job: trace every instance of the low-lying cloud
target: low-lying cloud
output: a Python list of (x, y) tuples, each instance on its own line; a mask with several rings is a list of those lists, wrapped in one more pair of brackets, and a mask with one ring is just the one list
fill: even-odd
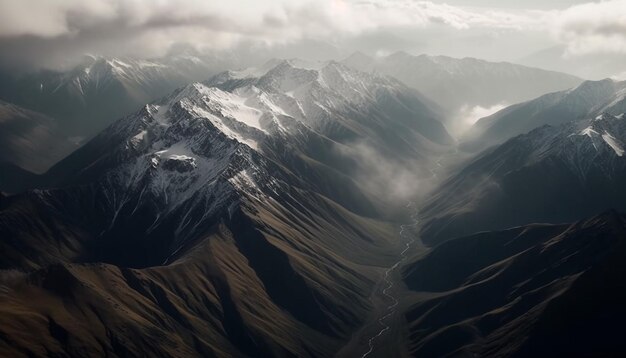
[(358, 184), (368, 192), (373, 194), (388, 205), (403, 209), (409, 202), (429, 191), (433, 184), (431, 179), (434, 175), (427, 161), (410, 160), (406, 158), (402, 160), (381, 154), (373, 145), (364, 141), (350, 143), (348, 146), (339, 146), (335, 148), (339, 153), (355, 161), (356, 165), (354, 172), (348, 173)]
[[(460, 137), (480, 119), (491, 115), (507, 107), (510, 104), (504, 103), (499, 103), (494, 105), (485, 107), (479, 105), (471, 106), (466, 105), (460, 108), (458, 112), (454, 116), (455, 120), (448, 122), (448, 131), (455, 137)], [(454, 127), (450, 126), (454, 125)]]

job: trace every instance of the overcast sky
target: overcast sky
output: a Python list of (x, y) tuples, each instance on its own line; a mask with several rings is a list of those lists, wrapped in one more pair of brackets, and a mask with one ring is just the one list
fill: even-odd
[(175, 44), (187, 44), (202, 52), (238, 54), (256, 52), (260, 56), (330, 58), (340, 58), (356, 50), (375, 55), (383, 55), (399, 50), (415, 53), (441, 54), (459, 57), (468, 56), (500, 61), (509, 61), (568, 71), (589, 78), (626, 76), (626, 0), (591, 2), (568, 0), (467, 0), (425, 1), (401, 0), (169, 0), (0, 0), (0, 67), (68, 67), (77, 62), (85, 53), (109, 56), (126, 56), (146, 58), (164, 56)]

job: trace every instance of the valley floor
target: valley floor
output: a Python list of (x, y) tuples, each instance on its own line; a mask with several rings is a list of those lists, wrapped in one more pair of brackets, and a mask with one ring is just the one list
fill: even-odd
[[(401, 245), (398, 252), (397, 260), (391, 267), (381, 268), (377, 271), (380, 278), (372, 291), (370, 299), (373, 308), (362, 328), (353, 334), (351, 340), (335, 355), (340, 358), (359, 357), (363, 358), (382, 357), (408, 357), (410, 354), (408, 350), (409, 344), (407, 339), (409, 332), (404, 313), (414, 301), (405, 299), (413, 293), (407, 289), (402, 277), (403, 268), (414, 260), (426, 254), (429, 250), (419, 239), (417, 232), (418, 219), (412, 216), (413, 223), (400, 225), (398, 235)], [(410, 209), (413, 210), (413, 204), (409, 204)]]

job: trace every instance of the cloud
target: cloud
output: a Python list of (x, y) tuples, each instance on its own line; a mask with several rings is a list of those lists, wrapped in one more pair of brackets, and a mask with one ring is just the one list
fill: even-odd
[(464, 116), (463, 118), (466, 125), (470, 126), (476, 123), (480, 119), (491, 115), (507, 107), (509, 105), (505, 103), (501, 103), (489, 107), (475, 106), (470, 108), (466, 106), (460, 109)]
[(626, 0), (612, 0), (573, 6), (555, 15), (555, 26), (553, 30), (558, 41), (566, 45), (566, 56), (576, 56), (597, 53), (621, 53), (626, 54)]
[(28, 0), (18, 1), (2, 0), (0, 4), (0, 37), (23, 36), (30, 36), (53, 37), (72, 33), (75, 27), (85, 24), (96, 24), (103, 20), (115, 17), (115, 10), (110, 2), (102, 1), (94, 1), (90, 2), (78, 1), (42, 1)]
[(432, 174), (428, 172), (424, 174), (423, 163), (409, 160), (402, 161), (382, 155), (375, 147), (364, 141), (350, 143), (348, 146), (338, 146), (334, 148), (340, 154), (355, 161), (358, 167), (350, 174), (366, 191), (376, 196), (390, 205), (399, 205), (404, 207), (408, 201), (426, 192), (432, 185), (428, 181)]
[[(70, 66), (85, 53), (146, 58), (162, 56), (175, 44), (186, 43), (201, 51), (213, 52), (228, 51), (249, 54), (257, 48), (284, 50), (292, 45), (291, 53), (297, 56), (304, 43), (326, 43), (341, 49), (378, 51), (423, 49), (441, 54), (467, 55), (510, 60), (525, 50), (510, 46), (514, 42), (522, 47), (537, 45), (548, 46), (547, 41), (567, 44), (568, 56), (595, 51), (626, 52), (623, 9), (626, 0), (616, 0), (581, 5), (562, 10), (532, 10), (460, 7), (433, 1), (405, 0), (280, 0), (266, 1), (244, 0), (217, 1), (195, 0), (0, 0), (0, 65), (24, 65), (55, 67)], [(393, 44), (379, 39), (394, 39)], [(476, 43), (482, 43), (478, 52)], [(551, 40), (545, 33), (554, 35)]]
[(452, 134), (458, 137), (461, 136), (480, 119), (491, 115), (507, 107), (510, 104), (504, 103), (500, 103), (488, 107), (478, 106), (480, 105), (472, 106), (463, 105), (455, 115), (455, 120), (451, 121), (450, 122), (451, 127), (447, 128)]
[(619, 73), (614, 75), (609, 78), (612, 78), (613, 80), (620, 81), (626, 81), (626, 70), (625, 72)]
[(0, 61), (17, 63), (34, 62), (44, 57), (47, 63), (59, 62), (88, 53), (99, 53), (104, 55), (150, 57), (164, 54), (173, 44), (184, 42), (205, 50), (228, 50), (253, 43), (268, 46), (284, 45), (306, 40), (336, 42), (360, 36), (395, 29), (418, 29), (430, 26), (462, 30), (474, 28), (520, 29), (530, 27), (537, 19), (526, 12), (478, 11), (427, 1), (395, 0), (359, 1), (330, 0), (220, 1), (190, 0), (54, 0), (0, 0)]

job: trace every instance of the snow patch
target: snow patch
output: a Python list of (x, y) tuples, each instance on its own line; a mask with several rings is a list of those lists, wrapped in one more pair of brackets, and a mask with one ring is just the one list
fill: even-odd
[(208, 120), (221, 132), (228, 137), (246, 145), (255, 150), (258, 150), (258, 142), (249, 138), (244, 137), (243, 135), (233, 130), (228, 126), (225, 123), (223, 119), (216, 116), (212, 113), (198, 106), (193, 106), (191, 109), (192, 112), (199, 117), (204, 118)]
[(593, 135), (599, 135), (599, 133), (598, 132), (594, 130), (592, 126), (589, 126), (581, 131), (579, 134), (580, 135), (585, 135), (591, 138), (592, 138)]
[(168, 159), (175, 160), (185, 161), (186, 160), (192, 160), (195, 158), (188, 156), (184, 155), (180, 155), (172, 154), (168, 156)]
[(143, 130), (131, 138), (131, 142), (133, 145), (137, 145), (141, 143), (144, 139), (147, 133), (147, 130)]
[(253, 178), (249, 173), (247, 169), (244, 169), (228, 180), (232, 184), (237, 188), (243, 190), (248, 190), (251, 188), (258, 188)]
[(180, 160), (195, 159), (192, 155), (193, 154), (189, 148), (184, 145), (184, 143), (179, 143), (166, 149), (155, 152), (154, 154), (160, 158), (176, 160)]
[(617, 139), (607, 132), (605, 132), (602, 136), (602, 137), (607, 144), (615, 151), (616, 155), (620, 157), (624, 155), (624, 150), (622, 146)]

